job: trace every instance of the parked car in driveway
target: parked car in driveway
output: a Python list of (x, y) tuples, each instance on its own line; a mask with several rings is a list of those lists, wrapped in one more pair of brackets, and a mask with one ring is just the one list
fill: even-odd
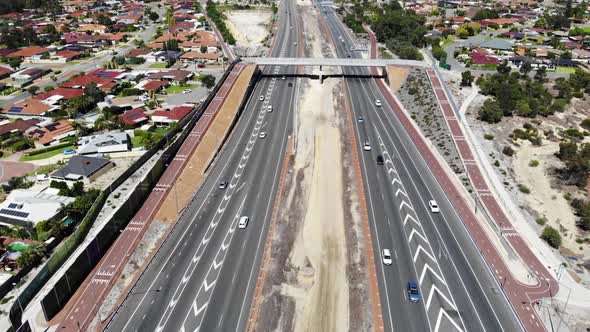
[(185, 89), (184, 91), (183, 89), (183, 94), (188, 94), (192, 92), (192, 90), (190, 89)]

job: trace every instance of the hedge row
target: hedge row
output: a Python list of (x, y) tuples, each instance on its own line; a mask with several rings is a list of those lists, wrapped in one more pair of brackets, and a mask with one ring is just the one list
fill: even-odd
[(70, 142), (66, 142), (64, 143), (58, 144), (44, 148), (31, 151), (25, 154), (28, 156), (32, 156), (51, 151), (64, 148), (69, 146), (73, 144)]

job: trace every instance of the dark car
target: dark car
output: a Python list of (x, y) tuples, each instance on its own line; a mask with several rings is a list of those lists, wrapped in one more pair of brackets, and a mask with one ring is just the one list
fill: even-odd
[(408, 297), (409, 301), (413, 303), (419, 303), (420, 301), (420, 293), (418, 287), (417, 282), (413, 281), (409, 281), (407, 285)]
[(378, 165), (382, 165), (384, 164), (384, 160), (382, 156), (383, 155), (378, 155), (376, 158), (377, 163)]
[(219, 189), (226, 189), (228, 184), (228, 182), (226, 181), (221, 181), (219, 184)]

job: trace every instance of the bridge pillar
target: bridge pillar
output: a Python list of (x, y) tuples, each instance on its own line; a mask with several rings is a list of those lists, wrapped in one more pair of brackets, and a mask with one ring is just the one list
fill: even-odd
[(319, 76), (320, 84), (324, 83), (323, 82), (323, 77), (322, 66), (320, 65), (319, 67), (320, 71)]

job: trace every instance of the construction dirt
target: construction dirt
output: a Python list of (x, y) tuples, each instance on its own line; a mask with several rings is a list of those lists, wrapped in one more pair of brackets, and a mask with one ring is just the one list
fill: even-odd
[(199, 188), (208, 164), (214, 156), (223, 139), (227, 134), (231, 124), (234, 120), (240, 104), (245, 96), (245, 93), (254, 72), (254, 66), (247, 66), (242, 72), (235, 82), (231, 92), (228, 95), (221, 108), (187, 163), (174, 186), (169, 192), (158, 212), (155, 219), (164, 222), (172, 222), (176, 221), (177, 215), (177, 207), (187, 207), (195, 191)]
[[(367, 266), (367, 259), (364, 255), (365, 248), (356, 183), (349, 142), (346, 114), (343, 110), (342, 85), (340, 79), (329, 79), (321, 83), (317, 80), (300, 79), (296, 119), (295, 152), (289, 162), (283, 195), (280, 200), (275, 230), (271, 235), (271, 257), (266, 268), (266, 277), (262, 293), (260, 314), (257, 318), (255, 331), (366, 331), (372, 328)], [(304, 1), (298, 4), (304, 23), (305, 52), (307, 56), (330, 56), (331, 51), (318, 23), (317, 14), (311, 4)]]

